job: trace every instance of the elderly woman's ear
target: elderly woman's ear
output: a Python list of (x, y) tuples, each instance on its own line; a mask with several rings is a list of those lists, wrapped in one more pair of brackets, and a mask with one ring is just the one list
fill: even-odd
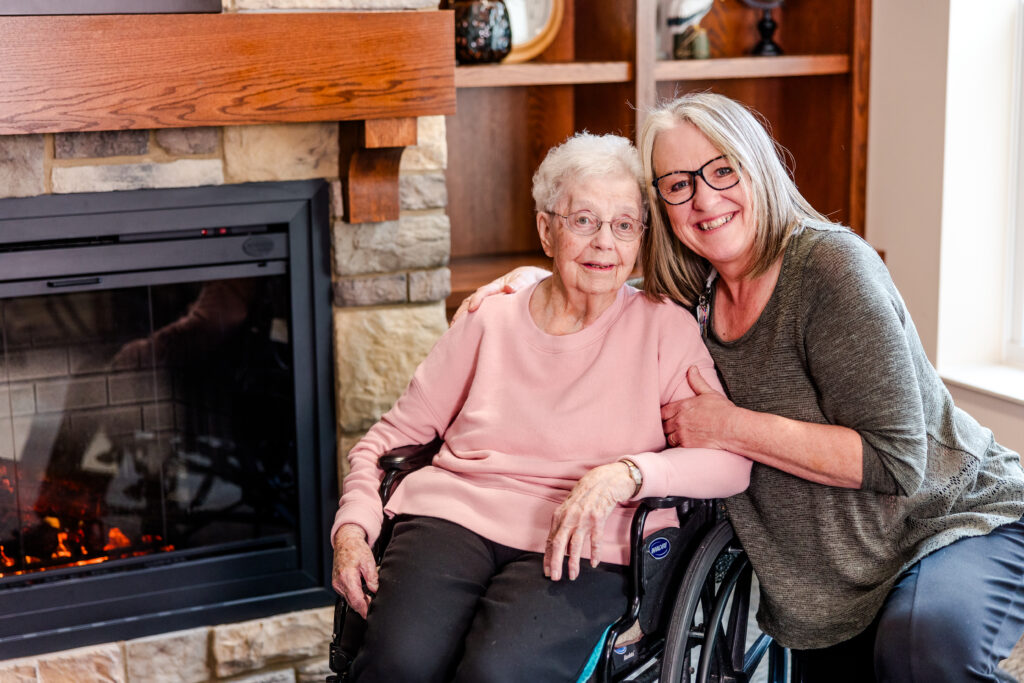
[(553, 233), (554, 227), (552, 215), (544, 211), (539, 211), (536, 215), (537, 228), (543, 250), (546, 256), (550, 258), (554, 257), (552, 246), (554, 237)]

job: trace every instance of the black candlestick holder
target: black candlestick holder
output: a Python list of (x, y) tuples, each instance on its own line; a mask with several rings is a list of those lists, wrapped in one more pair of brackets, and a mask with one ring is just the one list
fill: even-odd
[(761, 37), (750, 53), (756, 56), (778, 56), (783, 54), (783, 50), (772, 38), (778, 25), (772, 16), (772, 10), (782, 4), (782, 0), (744, 0), (744, 3), (753, 8), (762, 10), (762, 16), (756, 27)]

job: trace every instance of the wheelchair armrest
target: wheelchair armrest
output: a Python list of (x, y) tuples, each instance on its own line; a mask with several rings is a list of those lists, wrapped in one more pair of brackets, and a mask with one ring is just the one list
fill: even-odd
[(641, 499), (641, 504), (649, 509), (655, 509), (676, 508), (682, 506), (691, 499), (679, 496), (672, 496), (668, 497), (652, 497)]
[(386, 472), (409, 472), (426, 466), (430, 464), (434, 455), (438, 452), (443, 441), (439, 437), (427, 444), (416, 444), (397, 448), (390, 451), (379, 458), (379, 466)]

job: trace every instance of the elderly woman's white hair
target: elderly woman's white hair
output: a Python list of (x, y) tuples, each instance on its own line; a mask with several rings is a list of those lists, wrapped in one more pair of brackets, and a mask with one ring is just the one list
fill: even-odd
[(584, 131), (574, 135), (558, 146), (551, 148), (533, 176), (532, 194), (537, 212), (552, 211), (567, 187), (578, 181), (590, 178), (615, 177), (627, 177), (635, 180), (640, 196), (642, 215), (637, 218), (646, 220), (646, 203), (643, 188), (643, 167), (637, 150), (628, 139), (615, 135), (595, 135)]
[(661, 105), (648, 114), (641, 133), (640, 146), (646, 178), (644, 190), (653, 206), (649, 229), (642, 245), (642, 258), (645, 265), (644, 291), (650, 298), (659, 299), (664, 296), (685, 305), (692, 305), (703, 290), (711, 267), (706, 260), (691, 251), (673, 234), (666, 210), (659, 200), (651, 181), (657, 173), (664, 173), (680, 169), (653, 169), (653, 150), (659, 134), (682, 123), (691, 123), (723, 154), (737, 167), (750, 195), (756, 223), (755, 255), (749, 276), (764, 273), (783, 251), (790, 236), (806, 222), (829, 222), (800, 194), (783, 161), (785, 150), (771, 137), (754, 112), (735, 100), (711, 92), (689, 93)]

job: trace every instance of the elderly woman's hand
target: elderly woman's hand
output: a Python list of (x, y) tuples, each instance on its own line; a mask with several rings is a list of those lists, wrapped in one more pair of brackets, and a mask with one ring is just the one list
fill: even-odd
[(561, 578), (563, 558), (568, 553), (568, 578), (573, 581), (579, 574), (580, 560), (585, 543), (590, 542), (591, 566), (597, 566), (600, 560), (601, 541), (606, 520), (614, 508), (632, 497), (635, 487), (635, 483), (625, 463), (616, 462), (594, 468), (582, 477), (554, 514), (547, 542), (543, 565), (545, 575), (556, 581)]
[(669, 446), (676, 447), (729, 449), (724, 440), (728, 423), (732, 414), (737, 408), (731, 401), (713, 388), (705, 381), (696, 366), (691, 366), (687, 372), (688, 382), (695, 393), (694, 397), (667, 404), (661, 408), (663, 427)]
[(533, 266), (522, 266), (514, 269), (508, 273), (479, 288), (462, 302), (453, 316), (451, 322), (453, 323), (466, 313), (476, 311), (484, 299), (492, 295), (513, 293), (549, 276), (550, 272), (541, 268)]
[(363, 581), (371, 594), (378, 590), (378, 572), (376, 564), (362, 528), (354, 524), (343, 524), (335, 535), (334, 548), (334, 558), (332, 574), (332, 585), (337, 592), (344, 597), (349, 606), (366, 619), (370, 598), (363, 590)]

